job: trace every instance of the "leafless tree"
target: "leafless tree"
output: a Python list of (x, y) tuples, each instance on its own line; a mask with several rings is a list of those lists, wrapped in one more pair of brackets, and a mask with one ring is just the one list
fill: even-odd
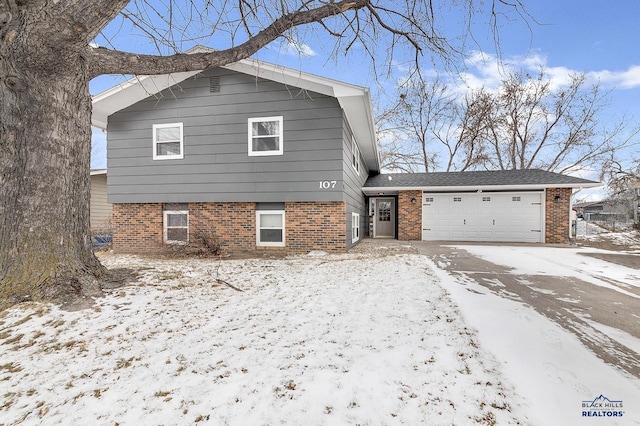
[(630, 159), (630, 161), (623, 162), (619, 159), (615, 158), (615, 153), (612, 154), (603, 165), (601, 179), (607, 182), (607, 185), (613, 194), (618, 194), (623, 193), (631, 189), (640, 188), (640, 159)]
[(561, 173), (582, 168), (597, 168), (609, 154), (626, 145), (629, 139), (624, 136), (625, 126), (623, 120), (610, 129), (601, 116), (609, 100), (598, 84), (589, 85), (585, 74), (573, 74), (569, 76), (569, 84), (554, 87), (546, 71), (542, 68), (536, 75), (520, 72), (514, 72), (507, 75), (498, 92), (491, 95), (491, 111), (487, 116), (487, 140), (491, 150), (490, 163), (492, 168), (505, 169), (524, 169), (537, 168)]
[[(283, 37), (296, 39), (296, 28), (306, 28), (334, 37), (337, 50), (349, 51), (356, 45), (374, 55), (374, 47), (384, 43), (391, 59), (399, 45), (409, 45), (416, 56), (429, 51), (446, 59), (459, 50), (444, 33), (439, 6), (435, 1), (307, 0), (172, 0), (156, 1), (134, 0), (71, 0), (65, 1), (25, 0), (0, 0), (0, 301), (46, 298), (69, 292), (100, 293), (100, 277), (106, 272), (92, 252), (89, 225), (89, 168), (91, 140), (89, 80), (103, 74), (143, 75), (202, 70), (245, 59), (273, 41)], [(158, 55), (130, 53), (126, 42), (118, 42), (119, 36), (128, 35), (132, 27), (145, 36), (157, 47)], [(523, 14), (521, 0), (512, 1), (492, 0), (485, 9), (494, 27), (502, 12)], [(468, 16), (473, 16), (482, 5), (480, 1), (464, 0), (456, 4)], [(219, 49), (207, 53), (189, 54), (179, 53), (197, 42)], [(94, 47), (94, 41), (114, 19), (121, 25), (104, 34), (105, 47)]]
[(497, 90), (481, 89), (467, 92), (463, 95), (450, 89), (438, 78), (425, 82), (419, 78), (399, 88), (400, 102), (390, 109), (395, 113), (394, 120), (405, 132), (406, 143), (399, 145), (406, 149), (400, 152), (388, 152), (389, 156), (412, 155), (422, 158), (424, 170), (463, 171), (473, 169), (497, 169), (501, 170), (537, 168), (561, 173), (579, 169), (598, 170), (606, 159), (633, 142), (640, 129), (628, 126), (624, 119), (614, 123), (606, 121), (603, 116), (609, 99), (598, 84), (590, 84), (584, 74), (570, 75), (568, 84), (554, 85), (546, 70), (542, 69), (534, 75), (523, 72), (508, 72)]
[(437, 170), (452, 171), (463, 171), (481, 165), (486, 160), (485, 137), (487, 121), (485, 115), (491, 110), (484, 92), (462, 95), (454, 91), (438, 77), (431, 80), (425, 79), (418, 72), (398, 86), (398, 102), (382, 114), (389, 125), (395, 129), (396, 139), (393, 144), (381, 144), (381, 155), (388, 160), (385, 166), (412, 161), (411, 170), (433, 171)]
[(609, 190), (611, 194), (610, 198), (622, 205), (627, 205), (630, 215), (633, 219), (634, 227), (640, 230), (640, 159), (636, 158), (627, 158), (626, 161), (616, 158), (615, 153), (612, 153), (610, 158), (604, 164), (602, 170), (601, 179), (606, 182)]

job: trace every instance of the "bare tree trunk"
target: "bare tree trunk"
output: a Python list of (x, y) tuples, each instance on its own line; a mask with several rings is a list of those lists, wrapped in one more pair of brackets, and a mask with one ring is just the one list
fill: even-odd
[(0, 66), (0, 306), (22, 300), (54, 299), (59, 295), (73, 293), (94, 294), (100, 291), (97, 279), (104, 271), (92, 252), (89, 221), (91, 129), (90, 125), (91, 101), (88, 91), (88, 78), (81, 59), (74, 63), (57, 64), (54, 73), (46, 65), (46, 61), (56, 62), (56, 58), (43, 58), (28, 63), (23, 59), (43, 52), (30, 52), (17, 48), (14, 43), (10, 49), (1, 49)]

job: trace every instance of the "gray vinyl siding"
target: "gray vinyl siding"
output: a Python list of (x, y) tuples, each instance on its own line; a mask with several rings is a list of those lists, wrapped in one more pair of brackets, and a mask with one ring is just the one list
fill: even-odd
[(112, 205), (107, 202), (107, 174), (101, 174), (99, 175), (93, 175), (90, 177), (91, 185), (90, 212), (90, 216), (91, 228), (97, 230), (103, 228), (108, 228), (112, 213)]
[(343, 119), (343, 148), (342, 152), (343, 158), (344, 191), (343, 195), (346, 206), (346, 220), (347, 250), (353, 246), (352, 239), (352, 213), (360, 213), (360, 241), (364, 237), (368, 226), (368, 214), (366, 207), (365, 199), (362, 188), (368, 177), (369, 172), (361, 156), (359, 156), (358, 160), (360, 164), (359, 173), (354, 169), (352, 162), (352, 156), (353, 152), (352, 143), (352, 132), (347, 121)]
[[(303, 92), (296, 88), (223, 69), (215, 69), (206, 72), (110, 116), (107, 126), (109, 183), (108, 194), (110, 203), (181, 202), (228, 202), (343, 201), (344, 181), (344, 136), (343, 113), (336, 99), (315, 93)], [(248, 118), (283, 116), (283, 155), (267, 156), (248, 156)], [(184, 159), (152, 160), (152, 125), (165, 123), (183, 123), (184, 139)], [(209, 75), (220, 75), (220, 93), (209, 93)], [(322, 189), (322, 181), (337, 181), (334, 188)]]

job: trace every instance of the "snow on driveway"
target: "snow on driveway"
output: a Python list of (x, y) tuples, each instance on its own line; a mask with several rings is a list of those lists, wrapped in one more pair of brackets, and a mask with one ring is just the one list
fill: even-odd
[[(296, 425), (387, 424), (465, 425), (470, 424), (532, 424), (525, 402), (505, 379), (493, 354), (478, 345), (475, 331), (464, 323), (458, 309), (438, 280), (425, 256), (402, 254), (390, 256), (352, 253), (345, 255), (305, 256), (276, 260), (155, 260), (129, 256), (105, 255), (101, 260), (109, 267), (140, 268), (142, 275), (136, 284), (111, 291), (90, 309), (70, 313), (45, 304), (24, 304), (0, 313), (0, 424), (42, 425), (52, 424), (157, 425), (203, 424), (232, 425), (292, 424)], [(217, 276), (244, 290), (240, 292), (214, 282)], [(537, 374), (563, 377), (547, 369)]]
[[(434, 270), (459, 307), (465, 320), (477, 330), (480, 345), (494, 353), (503, 366), (503, 372), (512, 383), (517, 383), (517, 390), (525, 399), (529, 418), (534, 424), (591, 425), (640, 425), (640, 380), (602, 361), (581, 343), (577, 337), (521, 302), (502, 297), (481, 285), (464, 273), (448, 274), (444, 265), (431, 264)], [(559, 277), (575, 277), (592, 284), (612, 289), (630, 297), (638, 297), (621, 287), (632, 289), (640, 286), (640, 271), (578, 254), (603, 251), (595, 249), (558, 248), (542, 246), (456, 245), (451, 246), (491, 262), (511, 269), (508, 274), (548, 275)], [(617, 402), (608, 411), (612, 417), (588, 418), (582, 417), (582, 411), (592, 412), (583, 403), (596, 400), (600, 395)], [(600, 325), (603, 330), (633, 351), (640, 347), (640, 339)], [(636, 362), (640, 363), (640, 353), (636, 353)], [(628, 321), (638, 321), (638, 316), (632, 317)]]
[[(514, 274), (527, 275), (545, 275), (563, 277), (574, 277), (589, 283), (617, 291), (629, 297), (640, 298), (638, 294), (625, 290), (622, 286), (629, 288), (640, 288), (640, 271), (595, 258), (585, 256), (579, 253), (611, 253), (610, 251), (588, 248), (576, 248), (536, 246), (455, 245), (456, 248), (461, 249), (490, 262), (507, 267), (516, 267), (510, 272)], [(614, 285), (612, 281), (622, 284)]]

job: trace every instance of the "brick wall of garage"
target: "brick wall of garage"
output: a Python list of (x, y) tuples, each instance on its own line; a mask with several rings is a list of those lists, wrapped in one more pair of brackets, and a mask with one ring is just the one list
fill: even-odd
[(570, 200), (572, 193), (572, 188), (551, 188), (546, 190), (545, 195), (545, 243), (554, 244), (562, 244), (568, 242), (569, 238), (570, 216)]
[[(418, 190), (411, 190), (409, 191), (400, 191), (398, 195), (398, 240), (422, 240), (422, 192)], [(415, 199), (415, 203), (411, 202)]]

